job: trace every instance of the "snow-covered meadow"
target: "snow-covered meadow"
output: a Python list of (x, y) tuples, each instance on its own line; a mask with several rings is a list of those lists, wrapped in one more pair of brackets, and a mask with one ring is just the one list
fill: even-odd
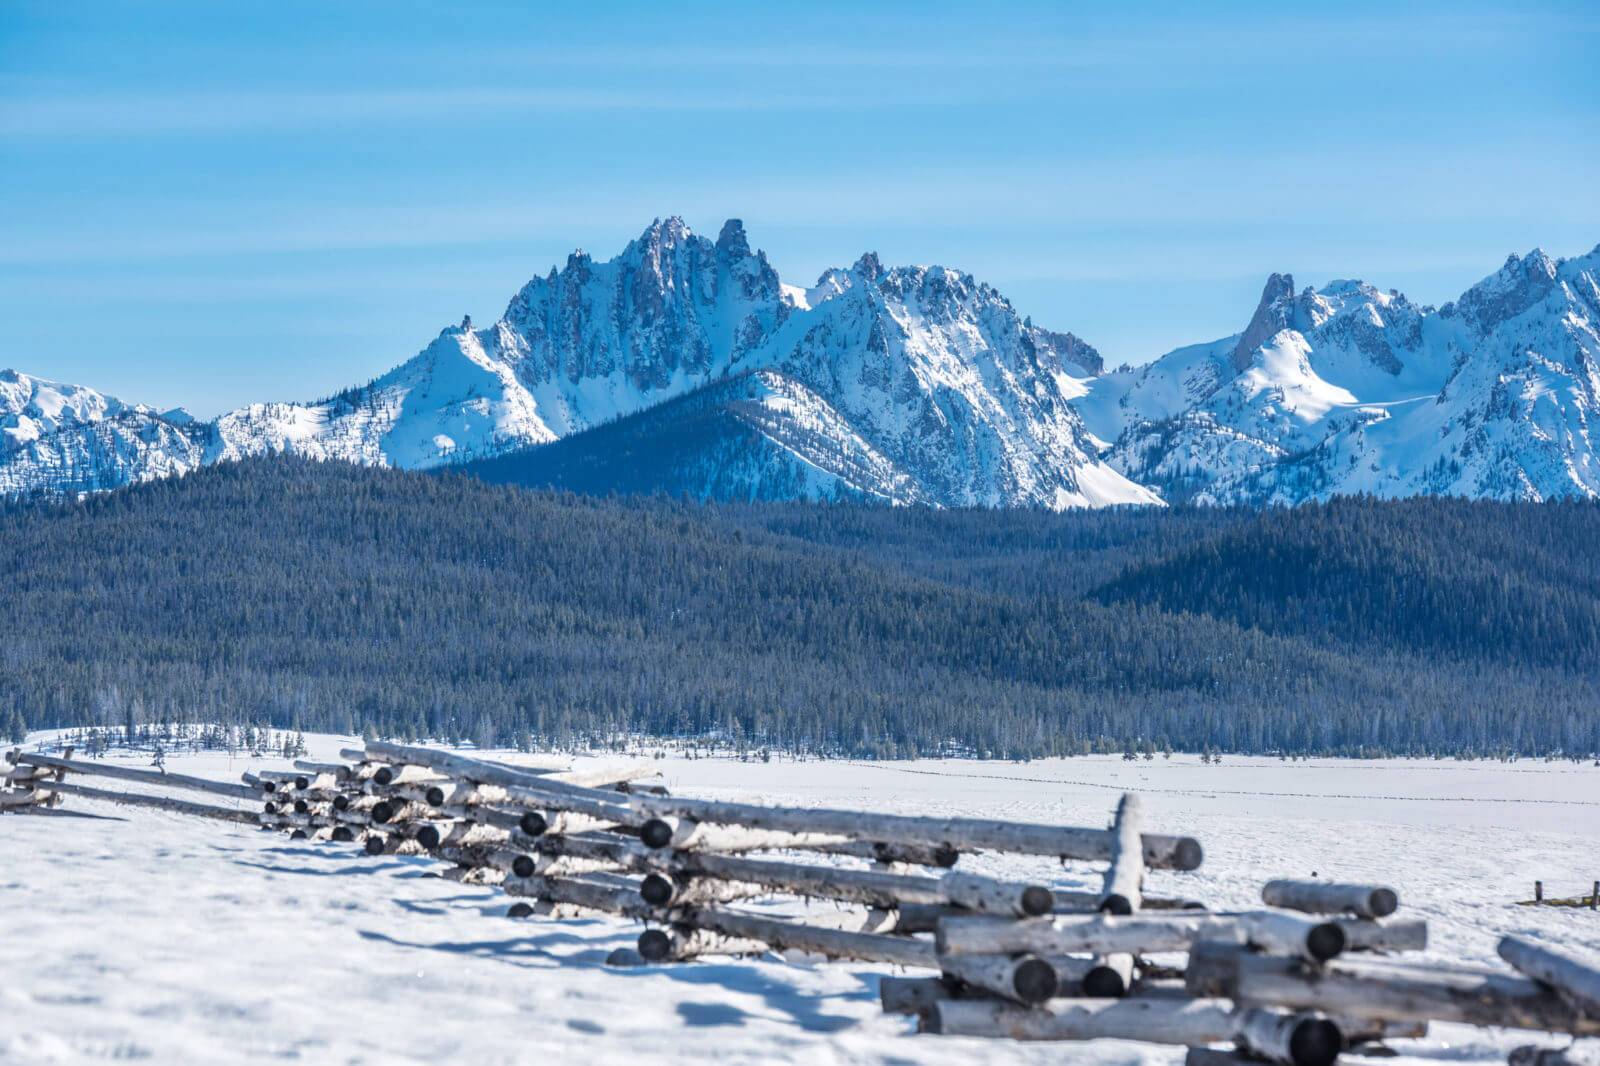
[[(222, 1062), (284, 1059), (311, 1062), (719, 1062), (870, 1063), (1181, 1062), (1182, 1050), (1112, 1042), (1070, 1047), (914, 1035), (914, 1020), (880, 1013), (876, 981), (889, 967), (761, 958), (614, 970), (602, 965), (612, 948), (632, 945), (640, 927), (620, 920), (509, 920), (501, 892), (440, 879), (430, 859), (367, 856), (355, 845), (294, 842), (279, 834), (72, 798), (67, 806), (117, 820), (0, 816), (0, 1061)], [(1077, 825), (1104, 825), (1120, 791), (1141, 791), (1153, 830), (1196, 835), (1207, 849), (1197, 873), (1152, 872), (1149, 892), (1200, 898), (1219, 908), (1253, 905), (1261, 880), (1277, 875), (1380, 880), (1399, 889), (1403, 914), (1429, 919), (1432, 958), (1493, 966), (1496, 939), (1510, 931), (1600, 953), (1600, 915), (1583, 909), (1516, 907), (1541, 879), (1549, 896), (1579, 896), (1600, 876), (1600, 768), (1568, 762), (1281, 761), (1238, 757), (1213, 766), (1182, 755), (1130, 763), (1114, 757), (1008, 763), (964, 761), (867, 763), (660, 759), (666, 786), (686, 794), (927, 814), (958, 813)], [(1400, 1063), (1501, 1061), (1514, 1044), (1558, 1040), (1436, 1024), (1428, 1040), (1399, 1043)], [(1035, 859), (963, 856), (961, 869), (1039, 877), (1064, 887), (1094, 884), (1096, 870)], [(226, 779), (288, 763), (215, 754), (168, 756), (169, 770)], [(352, 739), (314, 736), (308, 757), (331, 760)], [(149, 757), (112, 756), (139, 766)]]

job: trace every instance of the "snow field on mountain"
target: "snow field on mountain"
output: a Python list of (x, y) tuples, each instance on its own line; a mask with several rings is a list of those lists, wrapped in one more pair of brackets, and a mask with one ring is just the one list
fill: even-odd
[[(0, 817), (0, 968), (0, 1060), (38, 1062), (157, 1061), (472, 1062), (989, 1063), (1179, 1063), (1182, 1050), (1118, 1042), (1066, 1046), (915, 1036), (913, 1021), (879, 1012), (876, 980), (891, 968), (766, 957), (614, 971), (602, 963), (612, 948), (632, 945), (640, 926), (610, 919), (510, 921), (500, 892), (439, 879), (429, 859), (367, 856), (350, 845), (296, 843), (279, 834), (72, 798), (70, 808), (121, 820)], [(661, 759), (665, 783), (676, 792), (721, 798), (876, 809), (913, 814), (971, 814), (1074, 825), (1104, 825), (1121, 790), (1140, 790), (1152, 828), (1196, 835), (1206, 847), (1206, 864), (1194, 874), (1151, 873), (1150, 892), (1195, 897), (1225, 908), (1253, 906), (1260, 882), (1275, 875), (1380, 880), (1399, 889), (1403, 914), (1430, 921), (1430, 959), (1492, 966), (1496, 939), (1509, 932), (1600, 951), (1600, 925), (1589, 911), (1514, 906), (1541, 879), (1549, 896), (1578, 895), (1600, 874), (1600, 768), (1572, 763), (1227, 759), (1215, 766), (1184, 755), (1132, 763), (1106, 756), (1021, 763), (962, 761), (864, 763)], [(1438, 1025), (1427, 1040), (1398, 1042), (1396, 1065), (1503, 1062), (1508, 1047), (1553, 1038)], [(1094, 865), (983, 855), (963, 857), (959, 868), (1074, 887), (1098, 883)], [(288, 767), (286, 761), (208, 754), (168, 756), (169, 770), (235, 781), (240, 771)], [(310, 758), (331, 759), (354, 739), (312, 736)], [(616, 763), (613, 754), (575, 763)]]

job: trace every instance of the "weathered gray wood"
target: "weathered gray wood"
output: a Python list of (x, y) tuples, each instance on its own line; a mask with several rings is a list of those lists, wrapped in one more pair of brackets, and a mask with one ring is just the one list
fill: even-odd
[(1312, 1013), (1291, 1014), (1261, 1009), (1245, 1009), (1234, 1012), (1237, 1025), (1235, 1039), (1240, 1047), (1267, 1061), (1297, 1066), (1332, 1066), (1344, 1046), (1343, 1036), (1337, 1024), (1328, 1018)]
[(1507, 936), (1500, 940), (1497, 950), (1501, 958), (1521, 973), (1552, 988), (1576, 1010), (1600, 1023), (1600, 971), (1568, 955), (1515, 936)]
[(1428, 926), (1424, 919), (1376, 920), (1356, 918), (1335, 918), (1334, 922), (1346, 933), (1346, 951), (1367, 951), (1390, 952), (1426, 950), (1428, 941)]
[(1600, 1066), (1600, 1041), (1579, 1042), (1564, 1048), (1548, 1048), (1530, 1045), (1517, 1047), (1510, 1054), (1508, 1060), (1509, 1066)]
[(259, 791), (242, 784), (235, 784), (178, 774), (134, 769), (111, 764), (61, 758), (34, 753), (22, 753), (17, 756), (17, 763), (170, 788), (198, 791), (231, 798), (255, 800), (260, 797)]
[(707, 930), (683, 926), (647, 929), (639, 936), (636, 947), (639, 954), (645, 961), (653, 963), (672, 961), (682, 961), (707, 955), (741, 956), (765, 954), (771, 949), (762, 941), (731, 937)]
[(501, 886), (508, 895), (527, 897), (558, 904), (648, 921), (663, 921), (671, 915), (643, 904), (631, 885), (615, 885), (588, 880), (536, 877), (523, 879), (508, 877)]
[(550, 774), (551, 779), (574, 785), (609, 790), (613, 790), (639, 780), (659, 776), (661, 772), (659, 768), (647, 763), (625, 766), (609, 766), (559, 771)]
[[(906, 933), (933, 932), (939, 919), (945, 917), (971, 917), (973, 912), (955, 906), (939, 904), (919, 904), (902, 902), (898, 906), (897, 931)], [(1051, 889), (1055, 904), (1050, 913), (1058, 915), (1092, 915), (1098, 912), (1102, 896), (1099, 891)], [(1205, 909), (1192, 901), (1172, 898), (1146, 896), (1143, 900), (1144, 910), (1176, 911), (1184, 910), (1202, 914), (1207, 913)]]
[[(880, 815), (824, 809), (772, 807), (629, 793), (624, 796), (635, 819), (615, 818), (621, 824), (640, 824), (649, 818), (673, 818), (781, 832), (935, 848), (982, 848), (1090, 860), (1110, 859), (1111, 831), (970, 819), (943, 819)], [(526, 792), (517, 802), (533, 806), (532, 796), (544, 792), (548, 807), (590, 813), (600, 807), (599, 817), (612, 817), (619, 794), (553, 781), (528, 772), (435, 750), (373, 741), (366, 748), (369, 757), (405, 764), (426, 766), (451, 776)], [(1146, 835), (1143, 840), (1147, 867), (1191, 869), (1199, 866), (1203, 852), (1193, 838)]]
[(41, 782), (41, 789), (51, 792), (113, 802), (130, 806), (136, 806), (242, 824), (256, 824), (257, 812), (249, 810), (234, 810), (160, 796), (112, 791), (68, 782)]
[(941, 956), (939, 962), (944, 974), (974, 987), (1015, 1002), (1029, 1005), (1041, 1003), (1057, 995), (1060, 987), (1055, 967), (1049, 961), (1034, 955), (985, 955)]
[(549, 780), (553, 771), (536, 768), (514, 767), (430, 748), (377, 741), (368, 741), (364, 754), (369, 760), (387, 763), (393, 766), (413, 766), (427, 768), (442, 776), (457, 778), (481, 784), (527, 788), (553, 793), (615, 800), (615, 795), (577, 785)]
[(642, 899), (651, 906), (666, 907), (699, 904), (733, 902), (774, 894), (770, 886), (711, 878), (697, 878), (690, 875), (650, 873), (641, 881), (639, 890)]
[(1032, 952), (1043, 955), (1084, 953), (1111, 954), (1184, 950), (1197, 941), (1204, 940), (1251, 944), (1267, 950), (1296, 954), (1306, 958), (1323, 959), (1337, 955), (1343, 944), (1343, 934), (1333, 923), (1321, 923), (1282, 912), (1262, 912), (1221, 917), (1204, 913), (1169, 912), (1158, 914), (1145, 912), (1125, 917), (1110, 915), (1063, 916), (1007, 922), (984, 918), (945, 917), (938, 922), (937, 941), (942, 954), (983, 954)]
[[(884, 1013), (916, 1015), (931, 1009), (938, 1000), (949, 998), (963, 998), (963, 987), (959, 982), (941, 977), (911, 977), (885, 976), (880, 979), (880, 1003)], [(980, 991), (974, 994), (981, 998), (987, 994)]]
[(260, 781), (272, 783), (279, 788), (287, 787), (296, 790), (309, 788), (315, 775), (308, 774), (300, 771), (283, 771), (261, 770), (255, 774)]
[(1016, 917), (1034, 917), (1050, 913), (1054, 905), (1054, 896), (1048, 888), (1035, 884), (1019, 884), (962, 872), (951, 872), (937, 879), (949, 903), (977, 913), (1009, 915)]
[(448, 782), (450, 777), (435, 770), (431, 766), (394, 763), (380, 768), (374, 774), (371, 780), (380, 785), (430, 785)]
[(955, 866), (959, 860), (960, 852), (949, 847), (939, 848), (889, 844), (859, 840), (842, 840), (837, 842), (807, 845), (800, 849), (826, 854), (851, 856), (887, 864), (921, 865), (947, 869)]
[(1105, 999), (1060, 1000), (1030, 1008), (993, 1000), (942, 1000), (927, 1015), (923, 1031), (940, 1034), (1008, 1038), (1022, 1040), (1066, 1040), (1123, 1039), (1175, 1045), (1201, 1045), (1233, 1040), (1237, 1027), (1231, 1003), (1218, 999), (1177, 1000)]
[(1363, 884), (1281, 879), (1266, 882), (1262, 890), (1262, 899), (1267, 905), (1315, 914), (1349, 914), (1364, 918), (1383, 918), (1394, 913), (1398, 906), (1398, 895), (1393, 889), (1383, 886)]
[(674, 872), (767, 886), (793, 894), (858, 903), (890, 910), (904, 903), (959, 904), (970, 911), (1013, 915), (1048, 912), (1052, 898), (1043, 886), (1010, 883), (953, 871), (938, 878), (884, 873), (738, 856), (689, 852), (673, 854), (666, 867)]
[(720, 933), (726, 936), (762, 941), (779, 950), (798, 950), (828, 957), (938, 969), (939, 965), (932, 942), (873, 933), (866, 933), (818, 927), (807, 923), (770, 918), (717, 908), (696, 906), (684, 908), (677, 920), (683, 924)]
[(1206, 1047), (1189, 1047), (1186, 1052), (1183, 1066), (1255, 1066), (1260, 1060), (1234, 1050), (1228, 1050)]
[(1112, 853), (1103, 884), (1099, 909), (1111, 914), (1128, 915), (1141, 909), (1144, 874), (1144, 859), (1142, 843), (1143, 815), (1142, 803), (1135, 793), (1127, 793), (1121, 797), (1112, 829)]
[(1242, 1003), (1322, 1011), (1333, 1016), (1384, 1021), (1438, 1021), (1594, 1035), (1600, 1034), (1600, 1020), (1585, 1016), (1544, 985), (1522, 977), (1453, 967), (1407, 965), (1371, 959), (1337, 959), (1315, 970), (1294, 959), (1253, 954), (1234, 944), (1196, 943), (1191, 950), (1185, 982), (1192, 995), (1228, 996)]
[(293, 762), (295, 769), (318, 776), (326, 775), (342, 782), (350, 779), (353, 775), (353, 768), (347, 764), (318, 762), (309, 760), (298, 759)]
[[(1094, 861), (1111, 859), (1112, 837), (1110, 830), (1062, 827), (967, 818), (936, 818), (886, 815), (833, 809), (781, 807), (684, 798), (630, 795), (629, 806), (659, 818), (686, 818), (705, 823), (730, 824), (784, 832), (836, 835), (857, 840), (960, 850), (984, 849)], [(1193, 838), (1146, 835), (1143, 839), (1147, 867), (1192, 870), (1200, 865), (1204, 853)]]
[(661, 849), (729, 854), (768, 850), (793, 850), (817, 848), (848, 843), (846, 838), (833, 834), (800, 833), (753, 829), (736, 825), (707, 824), (690, 819), (665, 819), (649, 818), (640, 825), (640, 839), (648, 846)]
[(1389, 1039), (1422, 1039), (1428, 1035), (1428, 1023), (1424, 1021), (1387, 1021), (1333, 1016), (1332, 1020), (1338, 1025), (1347, 1045), (1351, 1047), (1361, 1044), (1378, 1042)]
[(0, 793), (0, 808), (7, 809), (29, 807), (47, 802), (50, 793), (38, 790), (28, 790), (30, 791)]

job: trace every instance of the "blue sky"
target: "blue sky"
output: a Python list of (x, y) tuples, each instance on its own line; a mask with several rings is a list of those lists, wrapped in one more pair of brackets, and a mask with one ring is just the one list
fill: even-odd
[(307, 399), (380, 374), (465, 314), (492, 321), (521, 283), (580, 246), (608, 258), (655, 217), (678, 213), (703, 233), (736, 215), (788, 281), (802, 283), (873, 248), (888, 262), (957, 265), (996, 285), (1040, 323), (1081, 334), (1114, 362), (1143, 362), (1175, 346), (1242, 329), (1269, 270), (1291, 270), (1301, 284), (1354, 275), (1437, 304), (1531, 246), (1570, 256), (1600, 243), (1600, 9), (1591, 4), (957, 4), (641, 5), (274, 2), (270, 4), (6, 3), (0, 7), (0, 364), (207, 416), (252, 399)]

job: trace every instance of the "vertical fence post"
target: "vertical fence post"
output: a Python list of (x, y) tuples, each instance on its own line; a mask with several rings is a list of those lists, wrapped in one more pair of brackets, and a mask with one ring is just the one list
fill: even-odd
[(1594, 881), (1591, 896), (1589, 901), (1591, 910), (1595, 910), (1600, 909), (1600, 881)]
[(1543, 886), (1542, 881), (1535, 881), (1535, 902), (1542, 902), (1543, 896)]

